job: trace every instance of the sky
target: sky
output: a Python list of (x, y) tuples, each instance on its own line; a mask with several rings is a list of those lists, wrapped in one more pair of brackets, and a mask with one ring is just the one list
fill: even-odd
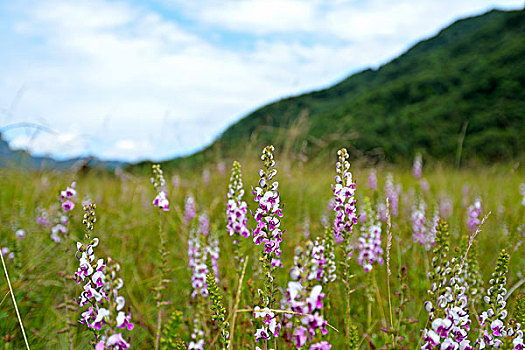
[(356, 72), (369, 67), (376, 68), (401, 54), (418, 41), (434, 35), (457, 19), (482, 13), (493, 8), (518, 9), (524, 6), (523, 0), (454, 0), (206, 0), (108, 1), (104, 0), (74, 1), (66, 0), (0, 1), (0, 131), (12, 148), (25, 149), (36, 155), (49, 155), (59, 159), (91, 155), (107, 160), (137, 161), (147, 159), (156, 161), (193, 153), (208, 145), (230, 125), (257, 108), (277, 99), (329, 86)]

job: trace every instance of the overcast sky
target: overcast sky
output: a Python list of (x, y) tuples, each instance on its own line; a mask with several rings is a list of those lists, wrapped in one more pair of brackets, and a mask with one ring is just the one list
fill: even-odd
[[(419, 40), (431, 36), (458, 18), (482, 13), (492, 8), (515, 9), (523, 7), (523, 0), (488, 1), (484, 0), (245, 0), (71, 1), (0, 1), (0, 129), (12, 147), (30, 150), (33, 154), (48, 155), (61, 159), (73, 156), (93, 154), (101, 158), (134, 161), (145, 159), (159, 160), (190, 153), (207, 145), (229, 125), (260, 106), (279, 98), (328, 86), (361, 69), (378, 66), (397, 56)], [(24, 121), (46, 127), (35, 134), (35, 129), (15, 127)]]

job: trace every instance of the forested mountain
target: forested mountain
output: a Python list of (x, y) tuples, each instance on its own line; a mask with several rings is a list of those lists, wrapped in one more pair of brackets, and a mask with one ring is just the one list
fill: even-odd
[(198, 159), (217, 152), (229, 157), (240, 151), (249, 143), (258, 147), (271, 143), (278, 147), (287, 147), (311, 155), (343, 146), (348, 146), (354, 156), (366, 156), (395, 162), (404, 159), (412, 158), (415, 152), (421, 152), (429, 158), (448, 160), (455, 160), (460, 154), (462, 159), (482, 161), (505, 160), (523, 156), (525, 146), (525, 11), (504, 11), (494, 10), (482, 15), (459, 20), (429, 39), (421, 41), (397, 58), (375, 70), (368, 69), (352, 75), (330, 88), (280, 100), (256, 110), (230, 127), (207, 149), (191, 158)]

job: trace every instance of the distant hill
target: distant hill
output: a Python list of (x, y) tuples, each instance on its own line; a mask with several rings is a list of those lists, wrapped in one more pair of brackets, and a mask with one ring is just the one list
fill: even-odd
[(31, 156), (28, 152), (21, 150), (14, 150), (10, 149), (9, 144), (3, 139), (0, 133), (0, 168), (13, 167), (32, 170), (67, 169), (71, 169), (84, 167), (104, 169), (112, 170), (119, 167), (123, 167), (127, 165), (127, 163), (115, 161), (103, 161), (93, 157), (78, 157), (61, 161), (56, 160), (50, 157)]
[(209, 148), (189, 158), (201, 159), (213, 154), (233, 156), (250, 144), (259, 147), (271, 143), (279, 148), (288, 147), (312, 156), (342, 146), (349, 147), (354, 156), (365, 156), (393, 162), (412, 158), (415, 152), (421, 152), (429, 158), (455, 161), (460, 155), (463, 160), (490, 161), (505, 160), (523, 156), (525, 147), (525, 11), (493, 11), (482, 15), (459, 20), (429, 39), (421, 41), (399, 57), (375, 70), (369, 69), (350, 76), (330, 88), (280, 100), (256, 110), (228, 128)]

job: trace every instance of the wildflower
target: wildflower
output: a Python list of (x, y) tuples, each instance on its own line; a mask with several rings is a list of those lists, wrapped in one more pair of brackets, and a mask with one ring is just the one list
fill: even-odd
[(240, 263), (242, 259), (239, 256), (239, 240), (239, 235), (246, 238), (250, 236), (250, 232), (247, 227), (247, 206), (246, 202), (242, 200), (244, 193), (241, 170), (241, 166), (238, 162), (234, 161), (230, 181), (228, 193), (227, 195), (228, 201), (226, 212), (227, 220), (227, 231), (233, 239), (235, 258), (237, 270), (240, 270)]
[(400, 186), (394, 186), (394, 179), (392, 174), (388, 172), (386, 179), (385, 186), (384, 188), (386, 197), (389, 201), (392, 216), (397, 217), (399, 213), (399, 195), (401, 191)]
[(153, 183), (154, 187), (158, 192), (152, 203), (156, 207), (160, 208), (164, 211), (169, 211), (169, 202), (167, 198), (166, 190), (165, 185), (165, 181), (162, 170), (158, 164), (152, 166), (153, 172), (153, 176), (150, 181)]
[(420, 179), (422, 172), (422, 157), (420, 153), (417, 153), (413, 164), (413, 172), (412, 170), (413, 175), (416, 179)]
[(432, 260), (432, 268), (429, 274), (431, 287), (428, 291), (429, 295), (434, 297), (433, 301), (427, 300), (424, 305), (431, 321), (431, 329), (425, 329), (421, 349), (431, 349), (440, 344), (440, 349), (472, 349), (467, 338), (471, 322), (469, 318), (468, 299), (462, 277), (462, 265), (460, 259), (455, 257), (447, 261), (448, 253), (448, 225), (440, 219), (436, 226), (436, 244), (434, 250), (434, 256)]
[[(206, 282), (206, 274), (209, 272), (206, 264), (206, 256), (207, 252), (205, 235), (207, 237), (209, 228), (206, 224), (207, 216), (206, 219), (199, 219), (200, 223), (198, 231), (194, 230), (190, 230), (190, 236), (188, 242), (188, 249), (189, 267), (192, 272), (191, 282), (193, 289), (191, 296), (195, 298), (200, 295), (206, 297), (208, 293)], [(204, 213), (201, 217), (205, 217)]]
[(521, 183), (520, 186), (520, 193), (523, 198), (522, 199), (522, 206), (525, 206), (525, 183)]
[(424, 200), (420, 198), (419, 205), (413, 207), (411, 218), (412, 222), (413, 236), (413, 241), (418, 243), (421, 245), (426, 245), (427, 235), (426, 223), (426, 219), (425, 215), (426, 207)]
[(481, 220), (480, 222), (482, 215), (482, 206), (481, 199), (478, 198), (472, 206), (471, 204), (468, 208), (468, 215), (467, 222), (468, 228), (470, 231), (474, 231), (479, 227)]
[(15, 232), (15, 236), (19, 239), (21, 239), (25, 238), (26, 233), (23, 229), (19, 229)]
[(377, 178), (375, 169), (371, 169), (369, 173), (368, 180), (367, 185), (368, 183), (368, 186), (371, 190), (376, 191), (377, 189)]
[(442, 218), (446, 219), (450, 217), (452, 213), (453, 209), (453, 204), (450, 198), (446, 197), (442, 197), (440, 201), (439, 210), (439, 214)]
[(365, 272), (370, 272), (374, 263), (376, 262), (382, 265), (383, 261), (382, 255), (384, 250), (381, 247), (381, 226), (378, 219), (371, 206), (370, 200), (367, 196), (364, 201), (364, 211), (367, 212), (367, 219), (361, 226), (361, 235), (358, 241), (359, 255), (357, 259), (358, 263), (364, 268)]
[(14, 252), (13, 252), (7, 247), (1, 247), (0, 252), (1, 253), (3, 257), (7, 257), (9, 261), (12, 261), (14, 258), (15, 257)]
[(191, 220), (196, 217), (196, 211), (194, 198), (192, 196), (188, 196), (186, 199), (185, 204), (185, 210), (184, 225), (188, 225)]
[(258, 203), (258, 207), (253, 215), (257, 223), (256, 227), (253, 231), (253, 240), (256, 245), (263, 245), (264, 249), (263, 253), (269, 261), (273, 267), (281, 267), (280, 258), (281, 253), (280, 244), (282, 241), (282, 232), (280, 226), (280, 217), (282, 217), (282, 210), (280, 207), (280, 198), (277, 181), (270, 183), (278, 171), (274, 168), (275, 164), (273, 157), (274, 146), (267, 146), (264, 150), (261, 158), (264, 162), (265, 169), (261, 169), (259, 173), (260, 177), (259, 185), (253, 190), (254, 200)]
[[(285, 315), (287, 321), (286, 328), (291, 329), (291, 337), (298, 349), (309, 343), (314, 343), (316, 335), (321, 336), (327, 333), (327, 322), (321, 315), (325, 294), (321, 292), (325, 285), (335, 280), (335, 268), (333, 238), (332, 231), (328, 230), (324, 238), (318, 237), (314, 242), (308, 241), (305, 247), (296, 247), (294, 259), (294, 265), (290, 271), (291, 280), (288, 285), (285, 298), (282, 302), (283, 308), (300, 314), (300, 324), (294, 328), (294, 323), (290, 321), (293, 316)], [(330, 344), (325, 341), (316, 344), (312, 344), (310, 349), (324, 348), (330, 350)]]
[(44, 227), (48, 227), (50, 224), (47, 212), (44, 210), (40, 208), (37, 210), (36, 224)]
[[(273, 154), (274, 150), (274, 146), (268, 146), (263, 149), (261, 159), (265, 167), (259, 171), (260, 180), (257, 187), (251, 191), (255, 197), (254, 201), (259, 204), (253, 216), (256, 221), (256, 226), (252, 233), (254, 244), (263, 246), (261, 261), (265, 276), (264, 286), (259, 292), (262, 298), (262, 302), (264, 310), (271, 309), (275, 298), (273, 284), (274, 280), (273, 273), (277, 267), (283, 267), (280, 259), (281, 253), (280, 243), (282, 242), (282, 232), (279, 218), (283, 216), (280, 204), (280, 198), (277, 181), (273, 182), (272, 181), (277, 172), (275, 168), (275, 162)], [(263, 339), (267, 342), (271, 336), (278, 337), (277, 320), (269, 311), (265, 313), (264, 326), (258, 328), (255, 334), (256, 341)], [(255, 316), (257, 318), (260, 313), (256, 313)], [(257, 305), (256, 309), (260, 309)]]
[(475, 343), (480, 346), (486, 346), (498, 348), (502, 342), (502, 338), (506, 336), (506, 331), (503, 323), (507, 315), (506, 304), (505, 297), (507, 293), (506, 286), (506, 275), (508, 271), (509, 255), (504, 249), (498, 257), (496, 268), (489, 282), (490, 286), (487, 290), (486, 295), (483, 299), (488, 308), (480, 314), (479, 318), (480, 324), (480, 334)]
[[(163, 307), (168, 303), (163, 300), (163, 292), (170, 281), (166, 277), (170, 270), (168, 266), (168, 259), (169, 251), (166, 246), (167, 244), (166, 234), (163, 228), (162, 215), (159, 219), (159, 237), (160, 241), (159, 252), (161, 260), (159, 268), (160, 272), (160, 277), (157, 284), (153, 289), (156, 292), (154, 298), (157, 308), (157, 324), (155, 342), (155, 350), (159, 349), (162, 324), (162, 315)], [(152, 203), (156, 207), (164, 211), (169, 211), (169, 202), (166, 195), (165, 180), (160, 165), (156, 164), (152, 165), (153, 177), (151, 178), (151, 182), (157, 192), (157, 194)]]
[[(70, 211), (74, 209), (75, 204), (72, 200), (76, 195), (77, 193), (75, 189), (77, 183), (73, 182), (70, 186), (60, 192), (60, 197), (61, 207), (63, 212), (59, 213), (54, 225), (51, 229), (51, 238), (54, 242), (58, 243), (62, 241), (66, 236), (68, 232), (69, 217), (68, 216)], [(44, 224), (47, 219), (47, 214), (43, 214), (43, 217), (39, 220)]]
[(127, 349), (131, 346), (122, 336), (120, 329), (132, 330), (134, 326), (131, 320), (131, 315), (122, 311), (125, 305), (125, 298), (118, 293), (124, 284), (123, 280), (117, 276), (121, 266), (110, 258), (105, 261), (101, 259), (96, 259), (93, 249), (99, 245), (99, 239), (91, 236), (96, 220), (94, 204), (86, 204), (84, 208), (84, 223), (86, 227), (85, 236), (86, 243), (77, 242), (77, 249), (76, 256), (79, 261), (79, 266), (75, 274), (76, 284), (83, 284), (83, 290), (78, 299), (78, 307), (85, 308), (79, 321), (95, 331), (98, 339), (95, 349), (111, 349), (116, 350)]
[(339, 244), (343, 242), (347, 236), (351, 234), (353, 225), (358, 221), (357, 215), (355, 193), (356, 185), (352, 180), (352, 174), (349, 170), (350, 164), (348, 161), (349, 156), (346, 149), (344, 148), (338, 151), (339, 160), (336, 164), (336, 172), (335, 183), (332, 187), (334, 198), (334, 205), (335, 217), (333, 226), (335, 241)]

